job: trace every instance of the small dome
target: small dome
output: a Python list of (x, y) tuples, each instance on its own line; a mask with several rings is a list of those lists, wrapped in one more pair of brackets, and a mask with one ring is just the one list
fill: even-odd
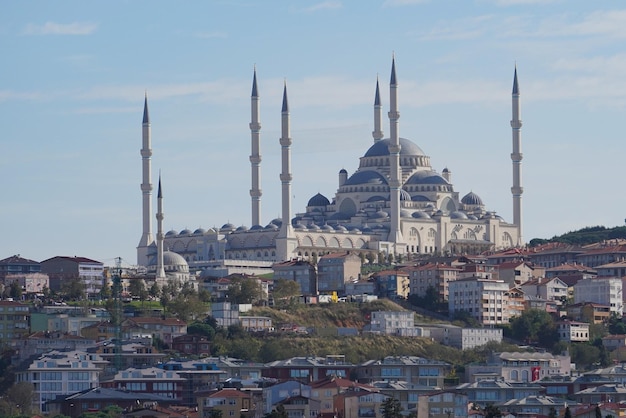
[(199, 228), (197, 229), (192, 233), (195, 235), (202, 235), (206, 233), (206, 232), (203, 228)]
[(350, 216), (344, 213), (340, 212), (336, 212), (327, 219), (332, 220), (349, 220), (350, 218)]
[(294, 229), (299, 230), (304, 230), (308, 229), (302, 224), (300, 223), (296, 223), (298, 224), (294, 225)]
[(178, 234), (175, 230), (171, 230), (167, 232), (165, 236), (168, 237), (177, 236)]
[(310, 199), (307, 204), (307, 206), (313, 206), (324, 207), (330, 205), (330, 201), (323, 195), (319, 193), (318, 193)]
[(483, 202), (481, 198), (476, 194), (472, 192), (470, 192), (464, 196), (461, 201), (461, 203), (468, 205), (474, 205), (483, 206)]
[(276, 218), (269, 222), (272, 224), (274, 224), (279, 227), (282, 226), (283, 221), (282, 220), (281, 218)]
[(238, 232), (243, 232), (248, 230), (248, 227), (243, 225), (236, 228), (237, 233)]
[(370, 170), (366, 170), (364, 171), (358, 171), (348, 178), (344, 184), (344, 186), (357, 185), (387, 185), (387, 181), (384, 176), (376, 171)]
[(185, 229), (181, 231), (180, 231), (179, 235), (191, 235), (192, 233), (189, 229)]
[(450, 218), (453, 219), (469, 219), (466, 213), (459, 211), (454, 211), (450, 213)]
[(359, 228), (355, 227), (349, 227), (348, 230), (349, 232), (354, 233), (361, 233), (361, 230)]
[(412, 216), (412, 212), (406, 209), (401, 209), (400, 214), (401, 217), (405, 217), (408, 218)]
[(224, 230), (225, 231), (230, 231), (235, 230), (235, 226), (233, 224), (229, 223), (225, 224), (220, 228), (220, 231)]
[(365, 225), (364, 226), (361, 230), (363, 233), (372, 233), (372, 229), (369, 226)]
[(468, 215), (468, 219), (471, 220), (478, 220), (478, 218), (474, 215)]
[(412, 199), (411, 195), (406, 190), (402, 189), (400, 189), (400, 201), (411, 201)]
[(425, 196), (421, 195), (414, 195), (411, 200), (417, 202), (430, 202), (431, 200)]
[[(371, 157), (386, 156), (390, 155), (389, 150), (389, 145), (391, 144), (391, 140), (388, 138), (387, 138), (377, 141), (369, 148), (364, 157)], [(399, 142), (401, 147), (400, 151), (400, 155), (407, 156), (405, 155), (418, 156), (425, 156), (425, 155), (421, 148), (411, 141), (407, 139), (403, 138), (399, 138)]]
[(406, 182), (405, 184), (428, 184), (445, 185), (449, 185), (448, 181), (442, 176), (436, 172), (431, 170), (421, 170), (412, 175)]
[(341, 174), (347, 174), (347, 170), (346, 170), (342, 168), (339, 172)]
[(347, 232), (347, 228), (344, 226), (339, 224), (334, 227), (334, 228), (336, 231)]
[(371, 215), (370, 218), (377, 219), (384, 219), (389, 217), (389, 215), (387, 212), (380, 210)]
[(252, 226), (250, 229), (250, 231), (258, 230), (262, 230), (264, 229), (263, 226), (257, 224), (257, 225)]
[(326, 224), (321, 227), (322, 232), (323, 231), (332, 231), (334, 230), (333, 227), (327, 224)]
[(312, 224), (308, 226), (308, 229), (311, 231), (319, 231), (320, 229), (320, 227), (319, 226), (315, 224)]
[(419, 210), (412, 213), (412, 217), (418, 219), (431, 219), (431, 218), (427, 213), (420, 210)]
[(367, 199), (366, 202), (371, 202), (384, 201), (386, 200), (385, 197), (377, 195), (375, 196), (373, 196)]
[(280, 228), (276, 225), (271, 223), (269, 224), (263, 229), (268, 230), (277, 230)]
[(442, 171), (442, 173), (449, 173), (449, 171), (447, 167), (445, 167)]

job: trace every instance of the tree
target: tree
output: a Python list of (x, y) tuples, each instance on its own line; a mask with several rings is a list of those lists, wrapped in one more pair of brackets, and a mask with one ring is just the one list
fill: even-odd
[(502, 413), (498, 407), (492, 404), (487, 404), (485, 408), (484, 409), (484, 417), (487, 418), (500, 418), (502, 417)]
[(105, 280), (100, 290), (100, 300), (107, 300), (111, 298), (112, 294), (111, 286), (109, 285), (108, 280)]
[(15, 411), (20, 411), (24, 414), (28, 415), (31, 413), (34, 391), (34, 386), (28, 382), (17, 382), (7, 389), (4, 398), (8, 405), (10, 410)]
[(148, 295), (145, 283), (143, 279), (137, 278), (132, 278), (129, 283), (128, 290), (131, 295), (140, 299), (141, 300), (145, 300)]
[(206, 323), (200, 322), (193, 322), (192, 324), (188, 325), (187, 329), (187, 333), (191, 335), (199, 335), (207, 337), (208, 339), (212, 339), (214, 336), (216, 331), (212, 326)]
[(565, 407), (564, 418), (572, 418), (572, 416), (569, 406), (567, 406)]
[(181, 293), (167, 302), (168, 311), (181, 320), (186, 321), (191, 319), (195, 319), (199, 317), (203, 317), (206, 315), (208, 308), (196, 295), (191, 295), (187, 296)]
[(278, 404), (275, 409), (272, 410), (272, 412), (264, 415), (264, 418), (288, 418), (288, 414), (285, 409), (283, 405), (284, 404)]
[(403, 409), (401, 405), (400, 401), (392, 397), (388, 397), (382, 404), (382, 414), (383, 418), (402, 418), (402, 411)]
[(595, 418), (602, 418), (602, 412), (599, 406), (597, 405), (596, 404), (595, 411)]
[(292, 280), (278, 279), (274, 284), (273, 296), (275, 301), (288, 301), (294, 297), (301, 294), (301, 290), (300, 286), (296, 281)]
[(376, 254), (372, 252), (368, 252), (366, 256), (366, 258), (369, 264), (374, 264), (376, 260)]
[(209, 413), (209, 418), (222, 418), (223, 415), (222, 410), (218, 409), (211, 409)]
[(15, 280), (10, 284), (9, 291), (9, 296), (15, 300), (20, 300), (22, 296), (22, 288), (17, 280)]
[(235, 276), (231, 280), (229, 287), (226, 293), (228, 298), (231, 303), (240, 304), (250, 304), (259, 300), (261, 296), (261, 290), (259, 282), (254, 278), (248, 278), (239, 276)]
[(80, 300), (84, 299), (85, 295), (85, 287), (83, 283), (80, 278), (72, 278), (63, 282), (60, 292), (63, 298), (74, 301)]
[(556, 331), (556, 326), (550, 314), (545, 311), (537, 309), (530, 309), (525, 311), (519, 316), (514, 317), (510, 321), (513, 337), (521, 341), (528, 343), (538, 343), (544, 347), (550, 348), (558, 341), (558, 334)]
[(149, 291), (149, 296), (155, 299), (159, 298), (160, 294), (161, 294), (161, 290), (156, 282), (154, 282), (150, 288)]

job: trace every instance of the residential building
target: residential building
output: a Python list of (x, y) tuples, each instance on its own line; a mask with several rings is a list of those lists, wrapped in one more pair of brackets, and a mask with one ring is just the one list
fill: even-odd
[(502, 352), (498, 353), (491, 353), (485, 364), (468, 364), (466, 367), (466, 381), (471, 383), (484, 378), (499, 379), (503, 379), (509, 382), (533, 382), (547, 377), (569, 375), (571, 371), (571, 358), (569, 354), (555, 355), (549, 353), (533, 352)]
[(361, 390), (354, 391), (347, 391), (340, 394), (335, 397), (335, 410), (338, 415), (345, 418), (383, 418), (382, 411), (383, 403), (390, 397), (380, 392), (373, 392)]
[(557, 242), (551, 242), (531, 248), (527, 254), (527, 256), (532, 263), (547, 269), (565, 264), (572, 264), (576, 262), (578, 255), (584, 253), (584, 250), (578, 246)]
[(198, 414), (200, 418), (210, 418), (214, 416), (212, 411), (220, 411), (220, 416), (225, 418), (230, 417), (249, 417), (254, 416), (255, 408), (251, 394), (232, 388), (225, 388), (217, 391), (202, 391), (197, 394)]
[(111, 365), (116, 366), (110, 370), (117, 371), (117, 368), (125, 369), (131, 367), (136, 368), (149, 367), (153, 367), (163, 362), (168, 356), (164, 353), (158, 351), (152, 344), (152, 338), (122, 340), (118, 346), (111, 340), (100, 342), (95, 350), (96, 353), (100, 355), (102, 359), (109, 361)]
[(85, 352), (89, 349), (95, 347), (95, 340), (57, 331), (38, 331), (13, 342), (12, 346), (16, 351), (16, 356), (20, 361), (36, 355), (38, 356), (54, 350), (65, 351), (76, 351)]
[(608, 351), (612, 351), (626, 347), (626, 335), (622, 334), (616, 335), (611, 335), (611, 334), (602, 338), (602, 344), (604, 348)]
[(65, 352), (54, 350), (42, 355), (30, 363), (27, 369), (16, 372), (16, 382), (27, 382), (34, 385), (33, 409), (48, 413), (46, 403), (60, 395), (66, 395), (92, 388), (96, 388), (99, 383), (99, 377), (106, 363), (99, 355), (76, 351), (69, 351)]
[(378, 296), (382, 298), (388, 298), (393, 300), (400, 299), (407, 299), (410, 291), (409, 284), (409, 276), (407, 272), (400, 270), (384, 270), (374, 274), (373, 278), (376, 283), (378, 291)]
[(318, 291), (322, 294), (330, 294), (333, 292), (340, 294), (344, 294), (346, 283), (358, 281), (361, 271), (361, 258), (356, 254), (348, 252), (336, 252), (323, 255), (319, 258), (317, 266), (318, 272)]
[(369, 390), (374, 390), (373, 387), (355, 382), (347, 379), (334, 376), (329, 376), (321, 380), (317, 381), (311, 383), (311, 388), (310, 397), (319, 401), (320, 403), (319, 412), (322, 414), (332, 414), (334, 411), (334, 397), (348, 390), (354, 390), (358, 389)]
[(461, 269), (444, 263), (428, 263), (423, 265), (404, 268), (409, 273), (410, 287), (410, 294), (420, 297), (426, 296), (426, 292), (429, 287), (436, 289), (440, 301), (447, 301), (449, 289), (448, 283), (457, 279), (458, 274)]
[(143, 394), (150, 393), (176, 400), (180, 404), (183, 400), (183, 388), (185, 379), (176, 372), (154, 367), (146, 368), (130, 368), (117, 372), (114, 377), (101, 382), (102, 387), (114, 389), (122, 389)]
[(620, 240), (613, 240), (611, 241), (597, 243), (594, 248), (586, 249), (585, 252), (577, 256), (577, 261), (582, 264), (589, 267), (594, 268), (626, 259), (626, 244)]
[(379, 360), (369, 360), (359, 365), (356, 370), (358, 381), (364, 383), (370, 383), (380, 381), (389, 381), (402, 380), (414, 384), (436, 388), (444, 388), (444, 379), (450, 368), (450, 364), (442, 361), (413, 356), (388, 356)]
[(240, 323), (244, 330), (251, 332), (270, 332), (274, 331), (271, 317), (257, 316), (239, 316)]
[(299, 259), (294, 259), (277, 263), (275, 263), (272, 267), (274, 274), (273, 280), (292, 280), (299, 284), (301, 293), (302, 296), (317, 295), (317, 270), (314, 264), (310, 261)]
[(617, 277), (621, 278), (626, 277), (626, 260), (622, 259), (611, 263), (601, 265), (596, 267), (596, 271), (600, 277)]
[(288, 418), (317, 417), (320, 415), (320, 401), (312, 398), (299, 395), (298, 395), (284, 399), (278, 403), (282, 406)]
[(0, 281), (4, 281), (4, 278), (8, 275), (27, 275), (39, 273), (41, 272), (41, 265), (39, 262), (21, 257), (22, 255), (18, 254), (7, 258), (0, 260)]
[(376, 391), (395, 399), (399, 401), (403, 411), (407, 413), (416, 412), (416, 408), (418, 407), (418, 403), (426, 402), (421, 396), (434, 393), (433, 387), (420, 385), (402, 380), (389, 380), (387, 381), (382, 381), (372, 382), (371, 385)]
[(526, 294), (519, 286), (510, 288), (507, 292), (508, 300), (507, 309), (509, 319), (517, 316), (521, 316), (524, 311), (525, 311), (528, 304)]
[(557, 416), (563, 416), (566, 407), (568, 407), (575, 410), (578, 405), (576, 402), (560, 397), (556, 397), (531, 395), (523, 398), (514, 398), (495, 405), (501, 409), (508, 411), (516, 416), (549, 416), (552, 410), (556, 411)]
[(417, 411), (417, 418), (425, 417), (432, 418), (468, 418), (468, 406), (469, 402), (467, 394), (454, 390), (441, 390), (418, 396)]
[(263, 376), (280, 380), (297, 380), (301, 382), (306, 383), (323, 379), (329, 376), (335, 376), (343, 378), (348, 377), (355, 368), (354, 364), (346, 362), (344, 355), (328, 355), (325, 357), (294, 357), (284, 360), (278, 360), (266, 364), (262, 372)]
[(30, 333), (30, 313), (29, 306), (16, 301), (4, 300), (0, 300), (0, 343), (10, 345), (17, 340), (22, 339)]
[[(173, 399), (152, 394), (132, 392), (131, 391), (105, 388), (101, 387), (95, 387), (65, 395), (59, 396), (55, 399), (51, 400), (46, 403), (46, 409), (50, 416), (62, 415), (72, 418), (77, 418), (89, 412), (94, 413), (102, 410), (111, 405), (118, 406), (128, 412), (123, 417), (132, 417), (136, 416), (162, 418), (177, 418), (180, 416), (168, 414), (160, 414), (157, 408), (164, 405), (170, 405), (176, 401)], [(141, 415), (133, 415), (132, 411), (140, 411), (144, 410)], [(150, 415), (146, 414), (145, 409), (149, 409)], [(185, 415), (180, 415), (181, 418)]]
[(22, 292), (22, 298), (31, 298), (43, 296), (44, 289), (49, 289), (49, 279), (48, 275), (40, 273), (30, 273), (26, 274), (9, 274), (5, 276), (3, 280), (5, 287), (10, 287), (15, 281)]
[[(541, 276), (536, 272), (531, 263), (524, 261), (509, 261), (499, 264), (498, 265), (498, 279), (506, 282), (511, 287), (521, 285), (533, 279)], [(538, 268), (542, 272), (546, 270)]]
[(560, 321), (556, 323), (557, 327), (557, 332), (560, 340), (568, 343), (577, 342), (589, 342), (589, 324), (587, 323), (575, 321), (571, 321)]
[(568, 285), (562, 281), (557, 277), (553, 278), (540, 278), (532, 279), (521, 285), (521, 288), (527, 296), (532, 296), (549, 301), (553, 301), (560, 306), (567, 300)]
[(552, 278), (557, 277), (562, 278), (566, 277), (575, 278), (574, 283), (579, 280), (585, 278), (592, 278), (597, 276), (597, 271), (585, 265), (575, 262), (573, 263), (565, 263), (546, 269), (546, 278)]
[(462, 384), (456, 387), (456, 391), (467, 395), (468, 402), (473, 403), (483, 408), (489, 404), (500, 404), (512, 399), (521, 399), (530, 396), (537, 396), (543, 393), (543, 388), (539, 383), (519, 382), (507, 381), (500, 379), (486, 379)]
[(508, 293), (509, 288), (508, 284), (501, 280), (493, 280), (474, 277), (468, 277), (454, 281), (449, 283), (449, 295), (448, 304), (450, 317), (454, 317), (458, 313), (465, 312), (482, 324), (487, 325), (509, 324)]
[(177, 318), (145, 317), (135, 317), (131, 318), (128, 318), (122, 322), (123, 326), (141, 327), (154, 338), (158, 338), (170, 347), (173, 342), (173, 338), (187, 334), (187, 323)]
[(569, 304), (567, 306), (567, 317), (573, 320), (596, 324), (607, 323), (611, 315), (611, 307), (608, 305), (590, 302), (579, 302), (581, 303)]
[(613, 383), (582, 390), (574, 394), (574, 398), (577, 402), (585, 404), (597, 404), (603, 402), (626, 402), (626, 388), (623, 383)]
[(262, 388), (262, 405), (260, 409), (263, 414), (268, 414), (282, 401), (288, 398), (300, 396), (311, 397), (311, 386), (305, 384), (298, 380), (285, 380), (274, 385)]
[(104, 279), (104, 267), (102, 262), (97, 261), (84, 257), (79, 257), (57, 256), (41, 262), (41, 272), (49, 275), (50, 289), (57, 291), (61, 289), (61, 285), (63, 281), (74, 279), (78, 279), (84, 285), (86, 296), (91, 299), (96, 299), (99, 295)]
[(441, 324), (434, 324), (429, 326), (422, 326), (422, 328), (427, 328), (432, 339), (442, 344), (463, 350), (470, 349), (482, 346), (490, 342), (502, 343), (502, 328), (466, 328), (453, 325)]
[(206, 336), (188, 334), (179, 336), (173, 338), (172, 347), (173, 350), (184, 355), (193, 355), (207, 357), (210, 353), (211, 342)]
[(370, 323), (368, 331), (372, 333), (403, 336), (417, 336), (419, 331), (416, 328), (414, 322), (415, 313), (412, 311), (375, 311), (371, 313)]
[(622, 280), (618, 278), (604, 277), (598, 277), (594, 279), (587, 279), (581, 280), (574, 285), (574, 303), (592, 302), (609, 306), (611, 312), (621, 317), (623, 314), (623, 303)]

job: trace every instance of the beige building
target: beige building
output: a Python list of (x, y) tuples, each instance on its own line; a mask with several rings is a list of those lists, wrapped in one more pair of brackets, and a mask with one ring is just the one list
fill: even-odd
[(358, 281), (361, 271), (361, 260), (359, 256), (353, 253), (347, 252), (335, 252), (324, 255), (319, 258), (317, 266), (318, 270), (318, 289), (320, 294), (329, 294), (333, 292), (340, 294), (344, 293), (346, 283)]
[(487, 325), (509, 324), (508, 294), (509, 288), (508, 284), (501, 280), (494, 280), (472, 277), (457, 280), (449, 283), (449, 293), (448, 304), (450, 317), (454, 317), (458, 313), (465, 312), (482, 324)]
[(564, 341), (569, 343), (574, 342), (589, 342), (589, 324), (581, 322), (573, 321), (561, 321), (557, 323), (557, 330), (559, 337), (559, 341)]

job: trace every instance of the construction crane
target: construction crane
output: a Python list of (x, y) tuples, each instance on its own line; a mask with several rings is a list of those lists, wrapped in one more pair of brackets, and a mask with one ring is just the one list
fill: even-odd
[(123, 368), (122, 361), (122, 333), (121, 329), (123, 312), (122, 307), (122, 281), (121, 277), (122, 273), (122, 266), (121, 268), (122, 259), (120, 256), (115, 259), (115, 268), (112, 277), (112, 283), (113, 311), (114, 339), (114, 350), (115, 354), (114, 359), (114, 365), (117, 371), (119, 371)]

